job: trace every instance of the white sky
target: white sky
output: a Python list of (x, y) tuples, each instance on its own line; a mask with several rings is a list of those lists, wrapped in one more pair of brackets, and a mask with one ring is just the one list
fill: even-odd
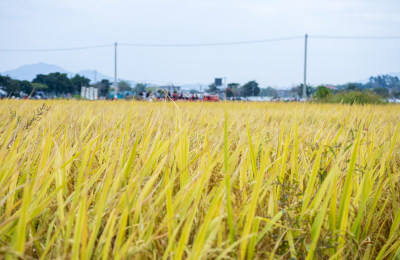
[[(400, 0), (394, 0), (201, 0), (88, 0), (70, 0), (66, 1), (42, 0), (0, 0), (0, 48), (11, 49), (32, 49), (74, 47), (118, 42), (123, 43), (199, 43), (250, 40), (279, 37), (308, 35), (383, 36), (400, 36)], [(245, 83), (250, 80), (257, 80), (262, 86), (290, 87), (303, 81), (303, 71), (304, 39), (282, 42), (277, 42), (238, 46), (218, 47), (174, 48), (119, 47), (118, 52), (118, 78), (159, 83), (211, 83), (214, 77), (226, 77), (229, 82)], [(395, 72), (400, 72), (400, 40), (333, 40), (309, 39), (308, 81), (312, 84), (329, 83), (344, 83), (350, 81), (367, 79), (371, 75)], [(10, 70), (25, 64), (44, 62), (58, 65), (70, 71), (77, 71), (85, 69), (96, 69), (103, 74), (113, 75), (113, 47), (99, 49), (64, 52), (32, 53), (0, 52), (0, 71)]]

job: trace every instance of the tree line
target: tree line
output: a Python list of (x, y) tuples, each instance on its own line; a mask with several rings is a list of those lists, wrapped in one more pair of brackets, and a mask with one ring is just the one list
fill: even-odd
[(227, 88), (223, 90), (219, 89), (214, 83), (210, 84), (206, 92), (213, 94), (224, 92), (227, 98), (244, 97), (257, 96), (272, 97), (276, 98), (279, 96), (278, 89), (272, 88), (273, 87), (260, 88), (259, 83), (253, 80), (241, 85), (238, 83), (231, 83), (227, 84)]
[[(387, 99), (400, 99), (400, 81), (397, 76), (385, 75), (381, 75), (369, 78), (368, 82), (364, 83), (350, 83), (333, 86), (322, 85), (316, 86), (306, 85), (306, 92), (307, 98), (315, 101), (337, 103), (341, 102), (346, 103), (352, 103), (356, 102), (361, 103), (381, 103)], [(225, 93), (227, 98), (238, 97), (261, 96), (266, 96), (274, 98), (278, 98), (280, 96), (287, 96), (298, 99), (303, 98), (303, 84), (300, 84), (282, 93), (277, 89), (270, 87), (260, 88), (258, 83), (255, 81), (250, 81), (243, 85), (236, 83), (228, 83)], [(210, 84), (207, 92), (218, 93), (218, 89), (214, 84)]]
[[(8, 76), (0, 75), (0, 88), (8, 93), (8, 95), (19, 96), (31, 95), (38, 90), (51, 96), (70, 95), (79, 95), (82, 86), (91, 86), (99, 88), (99, 96), (107, 96), (112, 89), (110, 80), (104, 79), (94, 84), (90, 85), (90, 79), (78, 74), (72, 77), (68, 77), (66, 73), (55, 72), (46, 75), (42, 74), (38, 74), (32, 81), (12, 79)], [(349, 83), (341, 85), (337, 85), (333, 88), (322, 85), (316, 87), (309, 85), (306, 86), (306, 93), (308, 98), (312, 98), (317, 101), (326, 102), (343, 102), (349, 99), (348, 103), (354, 102), (354, 100), (367, 100), (366, 102), (376, 101), (389, 98), (400, 98), (400, 81), (398, 77), (389, 75), (380, 75), (376, 77), (370, 77), (367, 83)], [(302, 98), (303, 92), (303, 83), (288, 90), (280, 93), (280, 90), (271, 87), (261, 88), (257, 82), (253, 80), (242, 85), (238, 83), (229, 83), (224, 90), (211, 83), (205, 91), (211, 94), (224, 94), (229, 99), (240, 97), (260, 96), (276, 98), (280, 96), (289, 96), (295, 98)], [(155, 89), (146, 84), (138, 83), (132, 88), (128, 82), (124, 81), (120, 81), (117, 88), (121, 91), (132, 91), (137, 94), (146, 91)], [(199, 91), (194, 89), (189, 91), (194, 94)]]
[(310, 93), (313, 99), (318, 102), (337, 103), (341, 102), (350, 104), (357, 103), (362, 104), (373, 103), (377, 104), (384, 103), (384, 100), (391, 99), (400, 99), (400, 81), (398, 77), (389, 75), (381, 75), (383, 76), (370, 77), (368, 83), (349, 83), (336, 86), (336, 89), (330, 89), (325, 86), (319, 86), (311, 90)]
[[(49, 95), (57, 96), (64, 95), (79, 95), (82, 86), (89, 86), (91, 80), (78, 74), (72, 77), (67, 77), (69, 76), (65, 73), (54, 72), (46, 75), (42, 74), (38, 74), (32, 81), (14, 79), (8, 76), (0, 75), (0, 87), (10, 95), (20, 97), (28, 95), (34, 95), (34, 93), (38, 91), (43, 92)], [(90, 85), (99, 88), (100, 95), (105, 95), (108, 93), (111, 83), (106, 78), (97, 83), (92, 85)]]

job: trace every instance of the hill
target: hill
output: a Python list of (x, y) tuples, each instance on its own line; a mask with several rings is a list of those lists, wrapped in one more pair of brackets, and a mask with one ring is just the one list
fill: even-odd
[(24, 65), (18, 68), (11, 70), (6, 71), (1, 73), (3, 75), (7, 75), (14, 79), (31, 81), (39, 74), (44, 74), (46, 75), (50, 73), (56, 72), (65, 73), (69, 76), (73, 76), (77, 74), (84, 76), (94, 82), (96, 77), (97, 81), (99, 81), (103, 79), (107, 79), (111, 81), (113, 80), (113, 78), (102, 73), (98, 72), (94, 70), (83, 70), (76, 73), (67, 70), (57, 65), (44, 63), (42, 62), (40, 63)]
[(108, 76), (104, 74), (97, 72), (99, 71), (93, 70), (83, 70), (76, 73), (89, 79), (90, 79), (90, 82), (93, 83), (97, 81), (101, 81), (102, 79), (106, 79), (112, 82), (114, 81), (113, 77)]
[(34, 79), (35, 78), (37, 74), (48, 74), (54, 72), (58, 72), (62, 73), (73, 74), (72, 73), (56, 65), (49, 64), (43, 63), (36, 63), (38, 64), (34, 64), (24, 65), (18, 68), (13, 70), (9, 70), (2, 73), (1, 74), (10, 76), (12, 78), (20, 80), (26, 80), (30, 81)]

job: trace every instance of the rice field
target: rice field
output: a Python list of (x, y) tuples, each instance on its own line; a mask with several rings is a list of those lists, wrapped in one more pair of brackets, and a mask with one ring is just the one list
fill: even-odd
[(16, 259), (219, 259), (400, 259), (400, 105), (360, 106), (289, 103), (199, 103), (132, 102), (46, 101), (2, 100), (0, 104), (0, 258)]

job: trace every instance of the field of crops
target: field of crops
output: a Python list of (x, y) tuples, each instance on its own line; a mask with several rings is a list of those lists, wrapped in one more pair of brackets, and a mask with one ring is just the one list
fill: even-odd
[(371, 106), (356, 106), (289, 103), (173, 103), (61, 101), (20, 101), (2, 100), (0, 104), (0, 258), (85, 259), (279, 259), (328, 259), (391, 259), (400, 257), (400, 106), (393, 105)]

